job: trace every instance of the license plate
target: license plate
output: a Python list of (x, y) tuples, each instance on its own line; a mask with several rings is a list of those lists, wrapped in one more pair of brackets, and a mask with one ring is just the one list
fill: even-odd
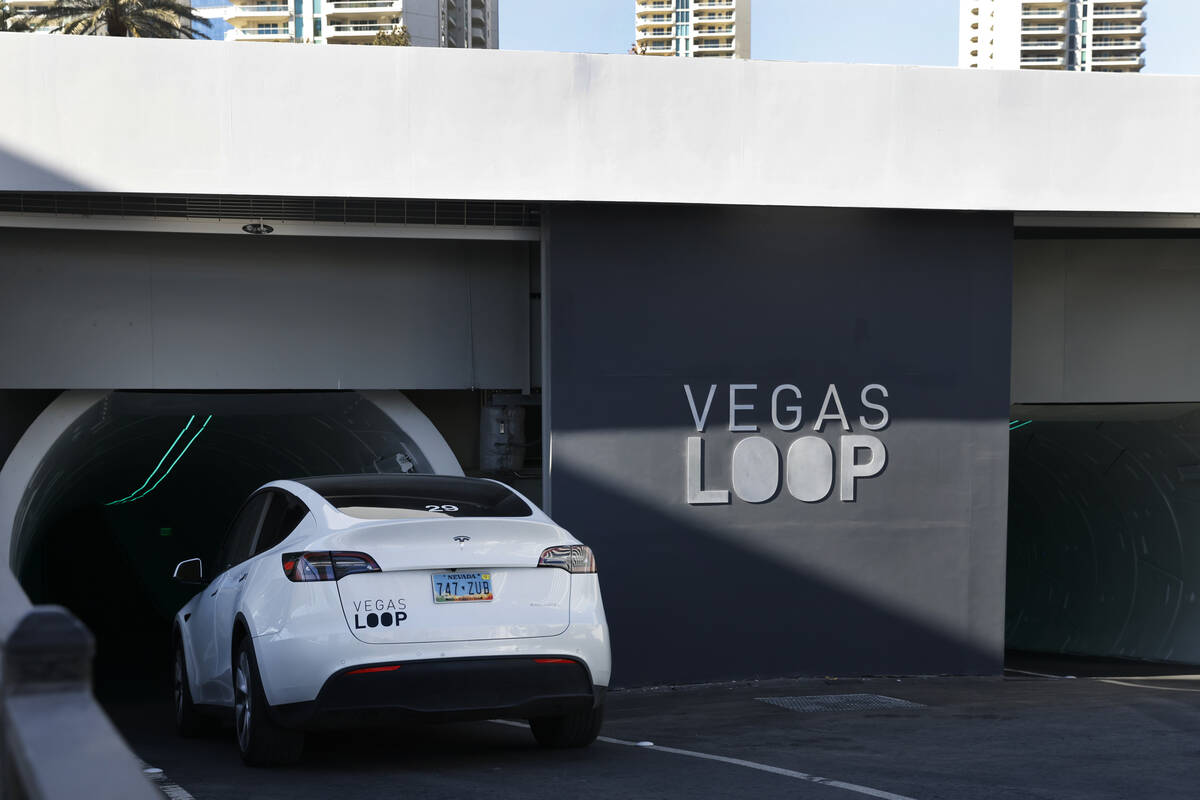
[(433, 597), (435, 604), (462, 602), (473, 602), (490, 601), (494, 599), (490, 572), (477, 573), (456, 572), (454, 573), (436, 573), (432, 575)]

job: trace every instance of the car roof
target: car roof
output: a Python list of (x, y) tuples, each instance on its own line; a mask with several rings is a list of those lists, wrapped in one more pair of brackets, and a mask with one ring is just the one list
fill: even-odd
[(421, 503), (447, 503), (474, 506), (477, 512), (472, 516), (495, 517), (544, 517), (540, 509), (521, 494), (505, 484), (492, 479), (410, 473), (406, 474), (352, 474), (309, 477), (280, 483), (297, 484), (312, 492), (327, 504), (338, 507), (343, 504), (338, 501), (351, 498), (362, 499), (354, 505), (390, 505), (389, 501), (382, 499), (391, 496), (422, 498)]
[(487, 479), (425, 474), (371, 474), (332, 475), (293, 479), (293, 482), (306, 486), (323, 496), (354, 494), (379, 493), (383, 494), (397, 492), (434, 493), (451, 492), (478, 495), (480, 499), (503, 497), (513, 492), (499, 482)]

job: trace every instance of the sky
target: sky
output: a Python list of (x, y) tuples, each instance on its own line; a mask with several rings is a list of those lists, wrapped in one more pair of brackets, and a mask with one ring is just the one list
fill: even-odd
[[(959, 0), (753, 0), (751, 43), (753, 59), (944, 66), (956, 66)], [(501, 49), (601, 53), (625, 53), (634, 39), (634, 0), (499, 0)], [(1200, 74), (1200, 48), (1195, 48), (1193, 31), (1200, 25), (1200, 0), (1150, 0), (1147, 6), (1146, 63), (1143, 73), (1176, 74)]]

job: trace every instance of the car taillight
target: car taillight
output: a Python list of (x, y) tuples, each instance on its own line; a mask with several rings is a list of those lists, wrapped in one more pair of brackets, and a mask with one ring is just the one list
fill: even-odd
[(352, 574), (381, 571), (375, 560), (365, 553), (358, 552), (320, 551), (316, 552), (287, 553), (282, 555), (282, 565), (286, 576), (293, 582), (326, 581), (335, 581)]
[(568, 546), (558, 546), (545, 549), (541, 555), (538, 563), (538, 567), (557, 567), (574, 574), (587, 573), (593, 573), (597, 571), (595, 558), (589, 547), (582, 545), (572, 545)]

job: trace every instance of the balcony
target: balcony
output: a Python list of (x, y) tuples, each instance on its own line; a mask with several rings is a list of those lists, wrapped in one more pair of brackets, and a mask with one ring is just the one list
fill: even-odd
[(636, 7), (636, 13), (640, 14), (647, 11), (662, 10), (673, 10), (674, 6), (673, 0), (639, 0)]
[(1064, 65), (1065, 61), (1065, 57), (1061, 55), (1023, 55), (1019, 64), (1023, 67), (1038, 69), (1051, 69), (1058, 68)]
[(1144, 27), (1140, 25), (1131, 25), (1116, 23), (1097, 24), (1093, 29), (1093, 35), (1104, 35), (1119, 34), (1127, 36), (1142, 36), (1146, 33)]
[(1065, 20), (1067, 17), (1067, 10), (1065, 4), (1061, 7), (1055, 7), (1051, 8), (1043, 7), (1032, 8), (1024, 7), (1022, 9), (1021, 17), (1023, 20), (1034, 19), (1061, 19)]
[(1145, 60), (1143, 56), (1130, 54), (1121, 54), (1119, 55), (1098, 55), (1093, 58), (1093, 69), (1100, 67), (1125, 67), (1140, 68), (1144, 66)]
[(716, 8), (720, 7), (725, 8), (732, 8), (735, 4), (734, 0), (693, 0), (692, 8)]
[(1144, 44), (1141, 39), (1131, 39), (1093, 37), (1091, 46), (1094, 51), (1111, 50), (1144, 50)]
[(676, 51), (673, 44), (654, 44), (646, 46), (643, 50), (644, 53), (650, 55), (674, 55)]
[(653, 25), (660, 25), (673, 24), (674, 20), (672, 14), (653, 14), (638, 18), (636, 24), (637, 28)]
[(658, 28), (660, 29), (641, 30), (637, 32), (637, 38), (640, 42), (642, 40), (663, 39), (674, 39), (674, 31), (670, 28)]
[(699, 51), (720, 51), (725, 50), (732, 51), (734, 48), (734, 41), (731, 39), (727, 41), (710, 41), (698, 40), (694, 42), (694, 50)]
[(230, 21), (237, 20), (272, 19), (287, 20), (292, 16), (288, 5), (279, 3), (264, 4), (232, 5), (227, 13), (226, 19)]
[(697, 24), (694, 28), (694, 32), (697, 37), (706, 36), (711, 36), (725, 34), (732, 34), (735, 27), (731, 24), (723, 24), (707, 25)]
[(291, 31), (285, 26), (277, 27), (249, 28), (233, 28), (225, 32), (224, 41), (292, 41), (294, 37)]
[(1021, 31), (1023, 34), (1034, 35), (1062, 35), (1066, 33), (1066, 25), (1050, 23), (1034, 23), (1022, 25)]
[(710, 12), (708, 13), (697, 13), (692, 16), (695, 23), (700, 23), (712, 21), (722, 21), (733, 20), (735, 16), (733, 12), (717, 13)]
[(327, 17), (371, 15), (376, 15), (382, 12), (389, 12), (400, 13), (402, 6), (401, 0), (334, 0), (323, 5)]
[(373, 39), (377, 33), (394, 31), (400, 27), (400, 22), (377, 22), (373, 20), (359, 22), (327, 23), (324, 27), (324, 36), (328, 42), (369, 41)]
[(1093, 14), (1094, 19), (1098, 20), (1105, 19), (1121, 19), (1136, 20), (1140, 22), (1146, 20), (1146, 13), (1144, 9), (1131, 7), (1097, 7)]
[(1023, 39), (1020, 46), (1022, 50), (1045, 51), (1054, 51), (1065, 50), (1066, 46), (1065, 39)]

